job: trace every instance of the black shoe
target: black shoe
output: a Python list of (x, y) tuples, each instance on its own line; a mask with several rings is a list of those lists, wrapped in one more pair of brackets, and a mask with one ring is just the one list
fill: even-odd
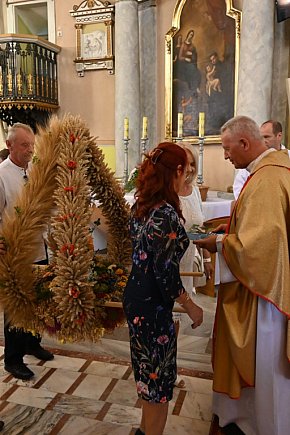
[(135, 435), (145, 435), (145, 433), (139, 428), (138, 428), (135, 433)]
[(26, 352), (28, 355), (32, 355), (39, 359), (40, 360), (45, 361), (49, 361), (54, 359), (54, 355), (52, 353), (45, 349), (40, 346), (35, 349), (29, 350)]
[(18, 363), (6, 364), (5, 365), (4, 367), (6, 371), (10, 373), (16, 378), (24, 380), (28, 380), (32, 378), (34, 375), (34, 373), (22, 362)]
[(0, 419), (0, 430), (1, 432), (4, 426), (4, 421), (1, 421)]
[(231, 423), (227, 425), (226, 426), (221, 428), (221, 430), (222, 434), (227, 435), (245, 435), (243, 431), (234, 423)]

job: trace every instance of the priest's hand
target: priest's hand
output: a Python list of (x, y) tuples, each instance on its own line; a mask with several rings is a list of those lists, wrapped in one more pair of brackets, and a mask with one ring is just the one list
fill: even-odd
[(225, 233), (227, 228), (227, 224), (221, 224), (219, 225), (215, 228), (211, 229), (211, 232), (218, 233)]
[(217, 236), (215, 235), (211, 235), (208, 237), (203, 239), (197, 240), (195, 240), (192, 242), (201, 248), (206, 249), (210, 252), (213, 253), (217, 252), (216, 240)]

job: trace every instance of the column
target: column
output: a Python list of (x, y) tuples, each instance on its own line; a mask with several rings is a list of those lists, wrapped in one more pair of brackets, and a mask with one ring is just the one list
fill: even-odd
[(281, 122), (283, 127), (283, 132), (285, 133), (287, 110), (287, 97), (286, 78), (289, 77), (288, 71), (289, 65), (289, 51), (290, 29), (286, 20), (275, 24), (275, 41), (274, 50), (273, 71), (272, 94), (272, 108), (270, 118)]
[(274, 38), (274, 1), (270, 0), (243, 0), (241, 35), (239, 74), (237, 109), (237, 115), (246, 115), (252, 118), (259, 124), (270, 118), (271, 110), (272, 78)]
[(124, 173), (123, 123), (125, 117), (129, 117), (129, 134), (130, 138), (129, 147), (129, 173), (136, 165), (140, 160), (140, 121), (141, 117), (140, 110), (140, 77), (139, 54), (139, 37), (138, 14), (138, 5), (136, 0), (119, 0), (115, 5), (115, 110), (115, 137), (116, 159), (116, 177), (123, 177)]
[(156, 4), (155, 0), (148, 0), (139, 4), (139, 30), (140, 52), (140, 70), (141, 116), (148, 116), (148, 139), (147, 151), (157, 145), (157, 91), (157, 52), (156, 19)]

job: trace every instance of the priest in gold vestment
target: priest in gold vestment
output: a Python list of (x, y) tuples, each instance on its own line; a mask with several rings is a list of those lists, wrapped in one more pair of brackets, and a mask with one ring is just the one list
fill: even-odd
[(213, 361), (214, 378), (213, 383), (213, 411), (219, 418), (219, 426), (224, 427), (233, 423), (247, 435), (287, 435), (290, 430), (290, 275), (289, 268), (290, 234), (290, 161), (287, 151), (278, 151), (267, 148), (260, 134), (258, 125), (248, 117), (240, 116), (228, 121), (221, 129), (221, 136), (225, 159), (229, 159), (236, 168), (248, 168), (249, 177), (240, 194), (230, 218), (225, 235), (214, 235), (195, 243), (212, 252), (220, 251), (221, 283), (219, 290), (214, 332)]

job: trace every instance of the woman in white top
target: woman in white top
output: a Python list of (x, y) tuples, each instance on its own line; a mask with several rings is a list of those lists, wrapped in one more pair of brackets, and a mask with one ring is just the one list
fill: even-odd
[[(193, 183), (195, 182), (198, 170), (198, 155), (195, 149), (190, 150), (182, 143), (178, 143), (186, 151), (189, 165), (185, 182), (179, 192), (182, 212), (185, 219), (184, 227), (187, 231), (194, 225), (203, 226), (204, 218), (202, 210), (202, 203), (200, 193), (198, 187)], [(180, 272), (193, 272), (194, 262), (197, 247), (191, 242), (180, 263)], [(204, 272), (207, 280), (211, 277), (213, 270), (210, 258), (210, 253), (204, 249), (201, 256), (204, 261)], [(195, 291), (193, 283), (193, 277), (188, 277), (182, 276), (182, 281), (185, 289), (191, 297)], [(175, 323), (176, 334), (178, 335), (181, 317), (181, 313), (173, 313), (173, 316)], [(185, 382), (177, 376), (176, 385), (177, 387), (182, 388), (185, 386)]]

